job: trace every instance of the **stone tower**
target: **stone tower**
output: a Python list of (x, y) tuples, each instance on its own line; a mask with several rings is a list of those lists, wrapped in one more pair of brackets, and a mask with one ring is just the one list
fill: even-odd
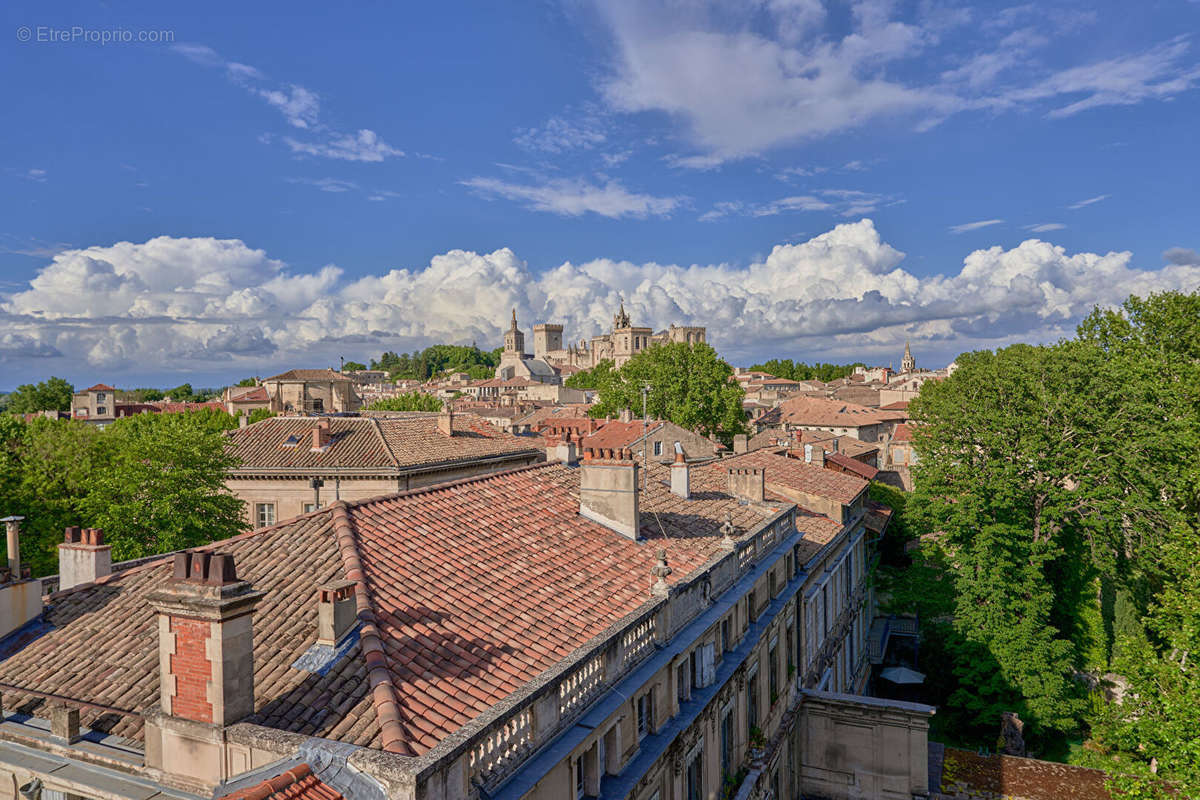
[(563, 332), (563, 325), (543, 323), (535, 325), (533, 329), (534, 343), (534, 358), (544, 358), (547, 353), (563, 350), (562, 336)]
[(509, 331), (505, 333), (504, 353), (514, 353), (519, 355), (524, 353), (524, 335), (518, 328), (515, 307), (512, 312), (511, 325)]
[(901, 363), (900, 369), (901, 373), (906, 373), (915, 371), (916, 367), (915, 360), (912, 355), (908, 340), (906, 340), (905, 348)]

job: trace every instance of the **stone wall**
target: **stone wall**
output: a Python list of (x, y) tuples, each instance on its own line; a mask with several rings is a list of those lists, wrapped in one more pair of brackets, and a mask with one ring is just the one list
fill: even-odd
[[(1106, 773), (1098, 770), (1033, 759), (999, 755), (983, 756), (966, 750), (944, 748), (940, 780), (933, 776), (940, 791), (931, 797), (959, 800), (1110, 800), (1110, 795), (1105, 787)], [(939, 746), (931, 744), (931, 750)]]

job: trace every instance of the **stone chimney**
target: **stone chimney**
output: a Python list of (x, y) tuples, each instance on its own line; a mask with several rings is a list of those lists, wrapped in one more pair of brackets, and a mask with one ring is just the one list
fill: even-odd
[(159, 614), (160, 708), (168, 716), (221, 726), (238, 721), (254, 711), (252, 612), (265, 593), (253, 590), (248, 582), (237, 579), (233, 555), (189, 551), (175, 554), (172, 579), (146, 599)]
[(25, 518), (20, 516), (9, 516), (1, 520), (6, 523), (7, 533), (8, 562), (6, 567), (0, 567), (0, 638), (4, 637), (40, 616), (43, 608), (40, 581), (30, 579), (30, 569), (20, 563), (20, 523)]
[(640, 523), (638, 481), (638, 466), (628, 449), (601, 449), (585, 448), (580, 477), (580, 514), (633, 540), (639, 539)]
[(101, 530), (92, 528), (82, 529), (77, 526), (65, 528), (64, 541), (58, 547), (60, 590), (65, 590), (81, 584), (91, 583), (102, 577), (111, 574), (111, 546), (104, 544), (104, 535)]
[(578, 453), (575, 441), (573, 441), (570, 430), (567, 430), (559, 441), (552, 447), (552, 452), (548, 452), (548, 457), (561, 462), (566, 465), (575, 465), (578, 460)]
[(825, 462), (825, 449), (818, 443), (805, 443), (804, 448), (804, 461), (817, 467), (824, 468)]
[(752, 502), (763, 502), (765, 495), (765, 469), (756, 467), (728, 468), (728, 481), (729, 493), (741, 500)]
[(733, 437), (733, 450), (734, 454), (743, 454), (749, 451), (748, 443), (749, 438), (746, 434), (738, 434)]
[(244, 413), (238, 417), (239, 428), (244, 428), (248, 426), (248, 413)]
[(314, 452), (322, 452), (330, 446), (330, 422), (328, 418), (318, 418), (316, 427), (312, 431), (312, 443), (311, 450)]
[(690, 478), (689, 467), (681, 443), (675, 442), (675, 458), (670, 468), (670, 478), (671, 492), (684, 499), (690, 499)]
[(437, 429), (443, 435), (448, 437), (453, 436), (453, 412), (449, 407), (445, 407), (437, 416)]
[(14, 579), (19, 579), (21, 575), (20, 542), (20, 523), (25, 518), (21, 516), (10, 516), (3, 519), (6, 525), (6, 540), (7, 565), (9, 572)]
[(625, 423), (631, 423), (633, 420), (633, 414), (631, 409), (625, 408), (620, 411), (619, 417), (619, 421)]
[(318, 588), (318, 627), (317, 644), (333, 647), (340, 643), (355, 626), (357, 622), (357, 606), (355, 594), (356, 582), (343, 580), (324, 584)]

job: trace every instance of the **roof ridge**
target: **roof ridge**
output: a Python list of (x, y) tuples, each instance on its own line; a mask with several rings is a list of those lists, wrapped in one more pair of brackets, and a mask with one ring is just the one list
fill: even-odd
[(360, 646), (368, 673), (368, 681), (380, 731), (383, 751), (412, 755), (411, 748), (406, 744), (401, 720), (398, 696), (380, 634), (377, 619), (373, 608), (346, 501), (340, 500), (331, 505), (334, 530), (347, 579), (355, 582), (357, 617), (361, 621)]
[(379, 417), (365, 417), (370, 422), (384, 449), (392, 463), (392, 466), (397, 469), (402, 469), (402, 465), (387, 441), (387, 437), (383, 433)]
[(551, 460), (456, 479), (429, 485), (382, 495), (350, 501), (337, 501), (346, 504), (347, 508), (356, 508), (386, 500), (411, 497), (495, 478), (512, 474), (561, 464), (561, 460)]

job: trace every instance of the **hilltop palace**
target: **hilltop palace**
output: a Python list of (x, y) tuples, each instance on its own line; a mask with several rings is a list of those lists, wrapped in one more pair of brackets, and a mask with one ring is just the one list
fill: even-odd
[(594, 336), (590, 340), (582, 339), (576, 344), (563, 345), (563, 325), (543, 323), (533, 325), (534, 351), (532, 355), (525, 352), (524, 334), (519, 328), (514, 308), (510, 328), (505, 334), (504, 349), (495, 376), (500, 379), (525, 378), (539, 382), (556, 383), (562, 368), (587, 369), (606, 359), (612, 360), (618, 368), (634, 355), (654, 344), (673, 342), (694, 344), (706, 342), (706, 327), (670, 325), (667, 329), (654, 333), (651, 327), (634, 327), (622, 304), (614, 319), (611, 333)]

